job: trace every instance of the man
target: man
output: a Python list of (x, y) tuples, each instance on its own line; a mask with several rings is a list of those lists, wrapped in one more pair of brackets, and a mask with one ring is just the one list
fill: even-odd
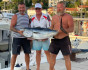
[(71, 54), (71, 49), (69, 37), (69, 33), (73, 31), (74, 28), (73, 19), (71, 15), (67, 14), (63, 11), (65, 11), (65, 5), (63, 1), (60, 2), (58, 2), (57, 5), (57, 15), (53, 16), (52, 19), (51, 23), (52, 23), (50, 28), (54, 30), (57, 30), (58, 32), (58, 34), (53, 37), (55, 38), (51, 40), (51, 42), (49, 50), (51, 52), (50, 57), (50, 70), (53, 70), (54, 68), (54, 66), (56, 62), (56, 57), (60, 49), (64, 57), (65, 61), (65, 63), (67, 70), (71, 70), (71, 64), (69, 55)]
[[(46, 28), (50, 27), (50, 21), (47, 17), (47, 15), (42, 13), (42, 7), (40, 3), (36, 3), (35, 5), (35, 9), (36, 15), (32, 16), (31, 27), (32, 28)], [(36, 60), (37, 66), (37, 70), (40, 70), (40, 66), (41, 56), (41, 49), (43, 48), (44, 51), (47, 57), (48, 63), (49, 61), (50, 54), (48, 50), (49, 48), (49, 46), (50, 44), (48, 39), (43, 39), (45, 40), (33, 40), (33, 45), (32, 49), (36, 50)]]
[(25, 58), (26, 66), (27, 70), (29, 70), (29, 63), (30, 59), (29, 55), (31, 52), (30, 44), (30, 40), (26, 40), (28, 39), (23, 36), (23, 32), (22, 29), (26, 27), (28, 27), (29, 23), (29, 18), (27, 14), (25, 12), (26, 7), (24, 3), (19, 3), (18, 7), (18, 11), (20, 12), (17, 13), (12, 17), (10, 29), (13, 31), (12, 37), (13, 35), (13, 41), (12, 48), (12, 52), (13, 56), (12, 54), (11, 65), (11, 70), (14, 70), (14, 66), (16, 61), (17, 55), (20, 54), (21, 46), (23, 49), (25, 54)]

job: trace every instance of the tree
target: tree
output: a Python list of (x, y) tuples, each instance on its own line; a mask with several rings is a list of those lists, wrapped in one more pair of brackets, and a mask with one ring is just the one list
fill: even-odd
[(32, 5), (32, 0), (28, 1), (29, 0), (25, 0), (27, 1), (25, 2), (27, 7), (31, 7)]
[(2, 0), (0, 0), (1, 3)]
[(12, 2), (16, 3), (23, 2), (25, 1), (23, 0), (12, 0)]
[(70, 1), (66, 3), (66, 7), (70, 8), (74, 8), (76, 6), (71, 2)]
[(48, 7), (48, 0), (41, 0), (41, 1), (43, 5), (42, 4), (43, 8), (43, 9), (47, 9)]
[(33, 6), (34, 6), (36, 2), (37, 4), (37, 2), (42, 4), (43, 8), (43, 9), (47, 9), (48, 7), (48, 0), (32, 0)]
[(85, 4), (86, 5), (88, 6), (88, 0), (87, 0)]
[(82, 0), (78, 0), (76, 1), (75, 2), (75, 7), (77, 7), (81, 5), (82, 4), (83, 5), (81, 1)]
[(18, 3), (20, 2), (24, 2), (25, 1), (26, 7), (31, 7), (32, 5), (32, 0), (16, 0), (12, 0), (13, 6), (13, 10), (15, 10), (14, 13), (18, 12)]
[(74, 8), (75, 6), (75, 8), (80, 6), (79, 5), (83, 4), (81, 2), (81, 0), (66, 0), (66, 7)]
[(32, 0), (32, 3), (34, 6), (36, 2), (41, 2), (38, 0)]
[(0, 2), (0, 8), (3, 9), (4, 7), (4, 2)]
[(75, 11), (72, 13), (70, 14), (75, 17), (79, 16), (79, 14)]

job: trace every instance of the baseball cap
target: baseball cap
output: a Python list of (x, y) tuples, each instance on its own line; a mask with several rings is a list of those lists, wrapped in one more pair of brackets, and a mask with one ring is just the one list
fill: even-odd
[(36, 3), (35, 6), (35, 8), (42, 8), (42, 5), (40, 3)]

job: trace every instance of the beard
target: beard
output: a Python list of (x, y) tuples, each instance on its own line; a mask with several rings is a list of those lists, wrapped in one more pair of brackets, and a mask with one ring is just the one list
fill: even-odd
[(62, 16), (64, 14), (64, 10), (63, 12), (57, 12), (58, 17), (59, 16)]
[(20, 14), (24, 14), (26, 12), (20, 11)]

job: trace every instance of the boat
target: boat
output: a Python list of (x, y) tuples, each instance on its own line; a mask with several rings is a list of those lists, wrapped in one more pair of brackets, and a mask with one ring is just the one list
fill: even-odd
[(5, 68), (10, 66), (10, 59), (11, 55), (10, 51), (11, 47), (9, 46), (10, 44), (9, 45), (10, 37), (9, 39), (10, 35), (9, 33), (11, 32), (9, 31), (10, 29), (11, 17), (15, 14), (11, 13), (9, 13), (5, 12), (7, 13), (3, 12), (1, 13), (0, 14), (0, 69)]

